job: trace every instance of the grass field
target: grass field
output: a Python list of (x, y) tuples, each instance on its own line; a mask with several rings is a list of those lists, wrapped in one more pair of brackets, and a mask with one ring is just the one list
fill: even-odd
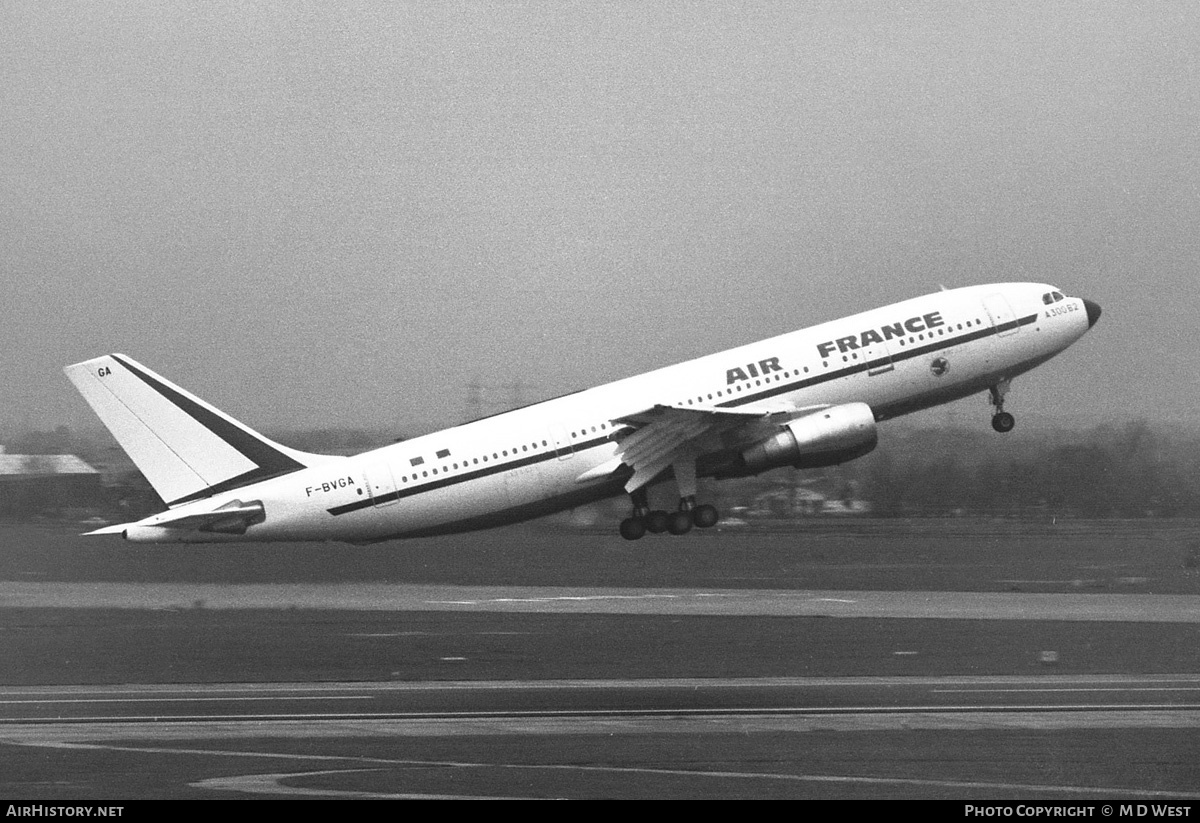
[(134, 545), (112, 537), (79, 537), (85, 527), (57, 524), (0, 526), (0, 580), (24, 582), (63, 581), (251, 583), (390, 582), (478, 585), (683, 586), (822, 589), (1071, 592), (1200, 593), (1200, 522), (1186, 520), (1077, 521), (816, 519), (757, 527), (696, 532), (684, 537), (650, 536), (631, 544), (610, 533), (554, 530), (537, 524), (448, 537), (392, 542), (363, 548), (337, 543), (190, 545)]

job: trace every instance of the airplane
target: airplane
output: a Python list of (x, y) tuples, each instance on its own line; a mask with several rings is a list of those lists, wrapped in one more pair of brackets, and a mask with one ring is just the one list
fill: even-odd
[[(993, 408), (992, 427), (1000, 433), (1012, 431), (1016, 419), (1003, 408), (1012, 380), (1065, 350), (1098, 322), (1102, 309), (1091, 300), (1069, 297), (1053, 285), (1006, 283), (948, 289), (559, 397), (349, 457), (305, 453), (274, 442), (123, 354), (106, 355), (68, 366), (63, 370), (169, 508), (161, 514), (88, 532), (93, 535), (119, 534), (131, 542), (336, 541), (359, 544), (470, 531), (518, 522), (610, 497), (629, 494), (633, 511), (618, 526), (627, 541), (662, 532), (678, 535), (716, 525), (721, 518), (714, 505), (697, 501), (697, 477), (737, 478), (787, 466), (803, 469), (834, 465), (865, 455), (878, 444), (878, 422), (987, 391)], [(675, 511), (650, 508), (649, 487), (673, 481), (680, 503)]]

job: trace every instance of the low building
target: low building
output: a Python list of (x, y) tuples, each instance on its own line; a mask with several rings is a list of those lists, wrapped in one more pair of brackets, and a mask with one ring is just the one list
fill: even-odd
[(101, 484), (101, 473), (75, 455), (59, 454), (24, 455), (7, 453), (0, 445), (0, 517), (10, 518), (42, 514), (58, 514), (70, 509), (88, 509), (104, 505), (106, 496)]

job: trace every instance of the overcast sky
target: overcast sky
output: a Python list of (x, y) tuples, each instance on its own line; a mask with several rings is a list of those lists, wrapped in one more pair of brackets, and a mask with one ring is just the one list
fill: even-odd
[[(388, 425), (412, 432), (462, 420), (469, 381), (530, 383), (525, 399), (555, 395), (946, 287), (1010, 280), (1048, 281), (1104, 307), (1102, 322), (1069, 352), (1015, 383), (1008, 408), (1024, 419), (1193, 419), (1200, 402), (1196, 368), (1200, 253), (1200, 5), (1193, 2), (623, 3), (174, 2), (5, 0), (0, 6), (0, 331), (0, 424), (78, 425), (93, 418), (60, 371), (63, 365), (110, 351), (123, 351), (258, 429)], [(955, 414), (987, 427), (987, 403), (972, 399)]]

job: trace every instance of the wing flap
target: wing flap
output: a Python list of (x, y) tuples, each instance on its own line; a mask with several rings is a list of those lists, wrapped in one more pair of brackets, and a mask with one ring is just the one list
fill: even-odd
[(765, 419), (770, 413), (762, 410), (721, 408), (710, 406), (687, 406), (659, 405), (650, 409), (620, 418), (616, 422), (635, 427), (635, 431), (628, 434), (619, 441), (618, 455), (622, 463), (633, 469), (633, 473), (625, 487), (629, 493), (647, 485), (673, 465), (694, 459), (700, 448), (700, 441), (709, 436), (739, 426)]

